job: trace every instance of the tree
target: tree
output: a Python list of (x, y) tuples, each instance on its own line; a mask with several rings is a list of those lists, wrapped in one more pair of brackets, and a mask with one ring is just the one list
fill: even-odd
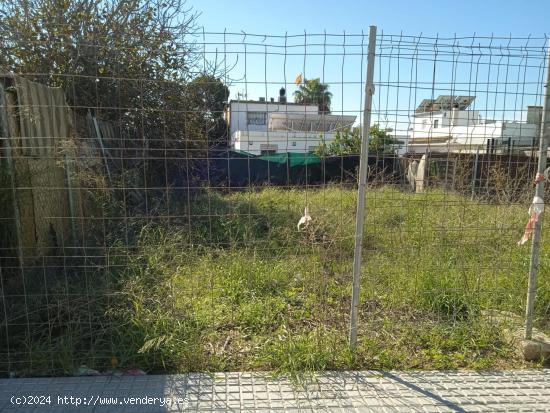
[(308, 104), (317, 104), (319, 108), (319, 113), (330, 113), (330, 109), (332, 93), (328, 91), (329, 85), (320, 82), (320, 78), (315, 78), (317, 79), (304, 80), (304, 83), (300, 85), (298, 90), (294, 92), (294, 99), (295, 103)]
[[(361, 132), (360, 128), (346, 128), (336, 132), (334, 140), (327, 144), (323, 144), (318, 147), (315, 152), (318, 156), (345, 155), (356, 155), (360, 154), (361, 148)], [(385, 130), (380, 129), (379, 124), (375, 124), (370, 128), (369, 143), (369, 153), (374, 154), (394, 154), (394, 145), (399, 142), (390, 136)]]
[(4, 0), (0, 6), (0, 67), (44, 84), (64, 87), (69, 105), (85, 110), (89, 108), (107, 109), (107, 114), (117, 118), (120, 113), (113, 113), (106, 108), (156, 108), (163, 106), (164, 91), (173, 96), (174, 85), (165, 82), (183, 83), (187, 79), (194, 46), (183, 39), (181, 34), (192, 32), (195, 28), (196, 14), (185, 6), (185, 0)]
[[(186, 0), (5, 0), (0, 2), (0, 72), (11, 72), (50, 86), (63, 87), (69, 106), (78, 114), (84, 115), (89, 111), (106, 120), (114, 121), (124, 133), (125, 144), (128, 149), (143, 150), (142, 154), (158, 154), (162, 150), (170, 149), (173, 160), (188, 150), (206, 150), (205, 141), (223, 133), (221, 115), (228, 91), (212, 73), (218, 73), (217, 68), (204, 61), (193, 40), (198, 14), (186, 5)], [(206, 65), (205, 72), (193, 80), (199, 62)], [(157, 170), (164, 170), (159, 161)], [(138, 164), (139, 157), (131, 156)]]
[(374, 124), (370, 129), (369, 146), (369, 152), (377, 154), (394, 154), (394, 146), (400, 142), (396, 139), (390, 136), (386, 130), (380, 128), (378, 124)]
[(190, 107), (194, 113), (200, 114), (201, 119), (197, 120), (202, 123), (203, 132), (206, 136), (209, 146), (221, 145), (227, 143), (227, 126), (223, 116), (225, 105), (229, 96), (229, 89), (218, 78), (213, 75), (207, 74), (201, 74), (189, 83), (186, 94)]

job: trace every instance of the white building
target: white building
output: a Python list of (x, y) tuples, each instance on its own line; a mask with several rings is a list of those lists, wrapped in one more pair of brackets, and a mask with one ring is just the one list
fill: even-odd
[(482, 119), (480, 111), (467, 109), (475, 99), (475, 96), (440, 96), (435, 100), (427, 99), (423, 100), (415, 112), (406, 139), (406, 151), (410, 153), (441, 152), (459, 152), (470, 153), (478, 151), (483, 152), (489, 147), (497, 149), (500, 147), (513, 148), (531, 147), (538, 136), (542, 112), (542, 108), (538, 106), (528, 106), (527, 122), (516, 122)]
[(323, 142), (328, 143), (334, 139), (335, 130), (352, 126), (355, 121), (356, 116), (344, 116), (319, 113), (317, 104), (306, 104), (286, 103), (286, 91), (282, 87), (277, 103), (272, 97), (269, 102), (262, 98), (258, 101), (242, 100), (231, 100), (226, 108), (225, 117), (229, 125), (230, 145), (232, 149), (256, 155), (291, 152), (298, 153), (312, 152)]

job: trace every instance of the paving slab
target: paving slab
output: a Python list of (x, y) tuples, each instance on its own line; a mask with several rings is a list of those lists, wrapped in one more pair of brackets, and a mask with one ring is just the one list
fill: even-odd
[(147, 413), (170, 412), (223, 412), (227, 411), (244, 412), (311, 412), (316, 411), (349, 412), (517, 412), (550, 411), (550, 369), (478, 372), (467, 371), (445, 372), (360, 371), (354, 372), (324, 372), (301, 385), (296, 385), (283, 378), (273, 378), (268, 374), (234, 372), (230, 373), (165, 375), (108, 377), (26, 378), (0, 380), (0, 412), (41, 412), (46, 413), (69, 412), (134, 412)]

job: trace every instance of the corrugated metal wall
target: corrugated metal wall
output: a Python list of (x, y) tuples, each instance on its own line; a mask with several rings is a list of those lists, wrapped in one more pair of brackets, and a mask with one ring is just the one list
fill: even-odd
[(74, 215), (78, 209), (79, 197), (77, 193), (69, 194), (69, 189), (73, 186), (68, 181), (70, 176), (65, 167), (68, 157), (75, 159), (71, 116), (62, 89), (49, 87), (15, 76), (3, 76), (5, 99), (4, 111), (8, 126), (7, 130), (8, 136), (4, 146), (9, 145), (9, 152), (11, 168), (15, 190), (15, 203), (19, 222), (12, 227), (18, 232), (19, 244), (19, 257), (23, 259), (23, 264), (32, 264), (37, 258), (55, 255), (63, 250), (65, 255), (69, 254), (68, 249), (76, 245), (77, 239)]

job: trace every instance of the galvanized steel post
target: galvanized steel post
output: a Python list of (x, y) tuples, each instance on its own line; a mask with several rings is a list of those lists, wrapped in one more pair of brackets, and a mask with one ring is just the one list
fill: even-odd
[(372, 98), (374, 91), (374, 69), (376, 42), (376, 26), (370, 26), (369, 35), (367, 70), (365, 88), (365, 105), (363, 114), (362, 133), (358, 190), (354, 256), (352, 297), (350, 321), (349, 343), (352, 350), (356, 349), (357, 339), (357, 332), (358, 314), (360, 291), (360, 283), (361, 261), (365, 207), (365, 201), (367, 180), (368, 164), (368, 148), (370, 129)]
[[(538, 263), (540, 251), (540, 245), (542, 221), (542, 213), (535, 224), (532, 241), (528, 285), (527, 300), (525, 318), (525, 339), (532, 339), (533, 321), (533, 316), (537, 285), (537, 277)], [(550, 138), (550, 47), (547, 52), (547, 74), (545, 88), (545, 93), (543, 110), (540, 131), (540, 137), (538, 167), (538, 174), (542, 174), (546, 168), (547, 158), (547, 154)], [(544, 190), (545, 184), (544, 180), (540, 180), (536, 186), (535, 197), (544, 198)]]

